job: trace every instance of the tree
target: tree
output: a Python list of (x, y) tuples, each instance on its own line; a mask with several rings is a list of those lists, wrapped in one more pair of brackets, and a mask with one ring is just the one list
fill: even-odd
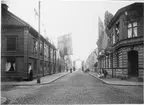
[(111, 45), (110, 37), (110, 33), (108, 28), (107, 27), (109, 23), (112, 19), (113, 18), (113, 14), (107, 11), (106, 10), (105, 15), (104, 22), (106, 35), (109, 37), (108, 40), (108, 44), (106, 49), (109, 49)]
[(105, 31), (108, 37), (109, 35), (110, 37), (109, 29), (107, 27), (109, 23), (113, 17), (113, 14), (107, 11), (105, 13), (104, 23), (105, 27)]
[(113, 14), (107, 11), (105, 13), (104, 24), (106, 28), (113, 17)]

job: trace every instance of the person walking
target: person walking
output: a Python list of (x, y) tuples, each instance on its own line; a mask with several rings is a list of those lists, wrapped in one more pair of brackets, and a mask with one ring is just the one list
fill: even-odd
[(70, 68), (70, 73), (72, 73), (72, 68)]
[(33, 72), (32, 67), (30, 62), (29, 64), (29, 69), (28, 70), (29, 76), (28, 80), (31, 81), (33, 80)]

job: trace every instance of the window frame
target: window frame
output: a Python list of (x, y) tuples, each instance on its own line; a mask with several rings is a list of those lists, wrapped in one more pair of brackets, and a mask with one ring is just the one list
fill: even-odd
[[(128, 22), (127, 27), (127, 38), (133, 38), (138, 37), (138, 26), (138, 22), (137, 21), (131, 21), (133, 22)], [(130, 36), (132, 37), (129, 37), (129, 33), (128, 32), (131, 28), (131, 32), (132, 31)], [(134, 33), (135, 35), (134, 29), (136, 28), (137, 29), (136, 33), (137, 31), (137, 33), (135, 36)], [(136, 26), (134, 26), (134, 23), (136, 22)], [(130, 23), (131, 27), (129, 27), (129, 25)]]
[(33, 53), (36, 54), (37, 54), (38, 48), (38, 42), (34, 37), (33, 42)]
[(40, 56), (43, 56), (43, 44), (41, 40), (40, 42), (40, 47), (39, 45), (40, 49)]
[[(9, 61), (11, 59), (7, 57), (11, 57), (12, 58), (13, 57), (13, 61), (11, 61), (12, 63), (14, 60), (15, 64), (15, 70), (13, 71), (7, 71), (6, 68), (5, 69), (5, 72), (17, 72), (17, 68), (16, 57), (15, 56), (7, 56), (5, 62), (5, 67), (6, 67), (6, 62), (7, 62), (11, 62)], [(8, 60), (8, 59), (9, 59), (9, 60)]]
[[(18, 36), (16, 35), (6, 35), (6, 51), (9, 52), (16, 52), (16, 51), (18, 48)], [(8, 50), (8, 45), (7, 41), (8, 43), (8, 38), (15, 38), (15, 50)]]

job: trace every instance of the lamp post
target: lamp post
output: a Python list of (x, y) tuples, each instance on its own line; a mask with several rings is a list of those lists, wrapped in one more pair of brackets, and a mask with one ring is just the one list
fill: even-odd
[(37, 83), (41, 83), (41, 82), (40, 78), (41, 80), (40, 75), (40, 2), (39, 0), (38, 7), (39, 13), (38, 18), (39, 16), (38, 21), (38, 74)]

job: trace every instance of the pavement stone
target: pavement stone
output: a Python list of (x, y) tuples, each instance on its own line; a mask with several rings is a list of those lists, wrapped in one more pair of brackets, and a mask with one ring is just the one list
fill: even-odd
[(144, 84), (144, 82), (136, 82), (123, 80), (112, 78), (106, 78), (102, 79), (104, 78), (99, 78), (98, 74), (97, 73), (89, 72), (89, 74), (95, 77), (105, 83), (111, 85), (115, 85), (128, 86), (143, 86)]
[[(37, 83), (37, 79), (35, 79), (32, 81), (28, 81), (14, 82), (1, 82), (1, 85), (5, 85), (20, 86), (29, 86), (38, 85), (42, 85), (49, 84), (65, 76), (70, 73), (68, 72), (64, 72), (66, 73), (59, 73), (47, 76), (43, 77), (41, 77), (41, 83)], [(8, 99), (5, 97), (1, 97), (1, 104), (5, 104), (6, 103)]]

